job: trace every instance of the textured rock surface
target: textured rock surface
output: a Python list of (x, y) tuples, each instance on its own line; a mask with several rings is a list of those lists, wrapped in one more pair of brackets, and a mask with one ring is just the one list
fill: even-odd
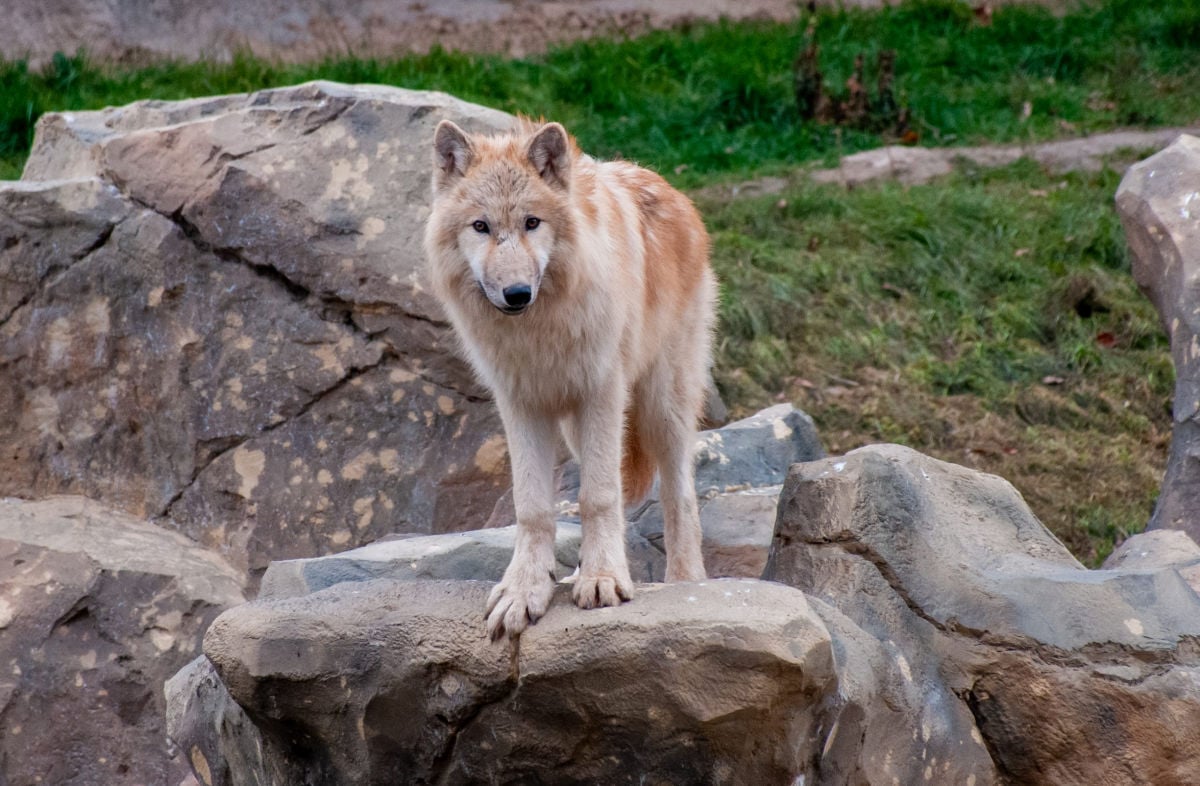
[[(875, 678), (888, 672), (888, 659), (875, 642), (830, 608), (812, 609), (802, 594), (784, 586), (750, 580), (727, 580), (690, 584), (643, 586), (635, 600), (616, 609), (580, 612), (561, 589), (547, 615), (512, 647), (487, 642), (479, 609), (490, 587), (482, 583), (373, 581), (337, 586), (303, 598), (247, 604), (219, 618), (205, 640), (215, 671), (203, 660), (193, 664), (172, 683), (172, 733), (184, 749), (205, 752), (213, 784), (550, 782), (619, 784), (862, 783), (861, 771), (883, 768), (912, 783), (925, 767), (905, 704)], [(234, 712), (225, 726), (186, 723), (188, 703), (229, 711), (219, 683), (240, 703), (261, 734), (262, 766), (244, 771), (211, 759), (255, 744)], [(942, 771), (964, 783), (969, 774), (953, 764)], [(825, 617), (841, 637), (833, 642)]]
[(1190, 731), (1200, 720), (1200, 600), (1174, 568), (1091, 571), (1083, 569), (1031, 514), (1013, 488), (1001, 479), (931, 459), (900, 446), (873, 446), (836, 458), (793, 467), (785, 487), (767, 577), (793, 585), (833, 605), (904, 660), (905, 671), (927, 699), (920, 726), (937, 745), (964, 740), (958, 756), (991, 757), (1004, 782), (1028, 784), (1187, 784), (1200, 780), (1200, 742)]
[(1121, 569), (1152, 570), (1165, 567), (1172, 567), (1183, 577), (1196, 592), (1200, 594), (1200, 546), (1181, 530), (1150, 530), (1132, 536), (1122, 543), (1106, 560), (1103, 567), (1107, 569)]
[(419, 284), (421, 227), (428, 211), (428, 151), (433, 129), (443, 116), (480, 130), (506, 127), (511, 117), (439, 94), (314, 83), (253, 94), (169, 103), (145, 102), (100, 112), (43, 116), (23, 182), (0, 184), (0, 408), (15, 415), (0, 422), (0, 493), (31, 497), (55, 493), (85, 493), (142, 517), (161, 517), (205, 545), (224, 550), (240, 567), (260, 572), (272, 558), (309, 556), (352, 547), (392, 532), (454, 531), (480, 526), (509, 482), (506, 449), (494, 408), (453, 353), (436, 305)]
[[(347, 581), (363, 581), (375, 578), (404, 579), (445, 579), (499, 581), (511, 558), (517, 527), (510, 527), (387, 540), (337, 554), (323, 557), (272, 562), (264, 575), (259, 598), (276, 599), (305, 595)], [(636, 582), (662, 581), (666, 559), (661, 552), (635, 533), (629, 532), (626, 538), (631, 574)], [(570, 577), (577, 565), (582, 528), (574, 522), (559, 522), (556, 537), (556, 576), (560, 580)]]
[[(196, 780), (204, 786), (223, 786), (248, 782), (261, 786), (272, 781), (262, 777), (271, 765), (264, 755), (262, 734), (229, 693), (208, 657), (200, 655), (168, 680), (163, 687), (166, 700), (166, 727), (172, 740), (177, 741), (180, 755), (190, 766)], [(194, 786), (182, 781), (179, 786)]]
[[(696, 460), (706, 563), (711, 576), (759, 577), (763, 571), (774, 527), (777, 498), (789, 464), (821, 457), (823, 451), (810, 416), (788, 405), (780, 405), (722, 428), (700, 434)], [(516, 526), (389, 540), (325, 557), (274, 561), (264, 574), (261, 592), (264, 599), (304, 595), (343, 582), (385, 577), (395, 579), (449, 579), (499, 581), (510, 558)], [(653, 494), (651, 500), (632, 512), (632, 522), (627, 533), (627, 553), (635, 582), (662, 581), (664, 570), (661, 510)], [(559, 580), (571, 575), (577, 563), (580, 534), (577, 512), (577, 469), (568, 466), (564, 479), (562, 510), (566, 518), (559, 522), (556, 548)]]
[[(1028, 157), (1052, 172), (1097, 171), (1107, 164), (1110, 157), (1131, 150), (1161, 149), (1177, 139), (1182, 129), (1156, 129), (1147, 131), (1119, 131), (1039, 144), (933, 148), (889, 146), (847, 155), (841, 159), (837, 168), (812, 171), (811, 176), (814, 181), (852, 186), (883, 179), (895, 179), (908, 185), (925, 183), (951, 173), (959, 161), (967, 161), (981, 167), (1000, 167)], [(753, 190), (763, 193), (772, 193), (787, 187), (787, 180), (767, 178)], [(1187, 129), (1185, 133), (1193, 133), (1198, 129)], [(752, 183), (741, 187), (748, 191)]]
[(161, 683), (195, 655), (205, 628), (223, 608), (243, 602), (240, 574), (221, 559), (187, 542), (182, 536), (114, 512), (81, 498), (61, 497), (38, 502), (0, 501), (0, 729), (0, 783), (102, 786), (119, 783), (179, 783), (188, 768), (167, 746)]
[[(1200, 780), (1200, 646), (1200, 599), (1180, 574), (1200, 558), (1200, 546), (1160, 532), (1113, 555), (1114, 570), (1086, 571), (1038, 521), (1006, 481), (894, 446), (872, 446), (841, 456), (792, 466), (779, 498), (779, 519), (765, 576), (803, 591), (747, 579), (642, 587), (634, 601), (613, 609), (579, 612), (560, 586), (552, 611), (511, 646), (486, 644), (480, 608), (491, 585), (479, 582), (391, 580), (480, 565), (504, 565), (499, 543), (470, 543), (461, 562), (455, 554), (420, 554), (423, 537), (383, 545), (405, 555), (365, 565), (331, 558), (280, 566), (279, 597), (236, 608), (217, 620), (206, 640), (206, 655), (171, 683), (171, 733), (183, 751), (196, 751), (215, 783), (386, 782), (486, 783), (499, 781), (709, 783), (909, 784), (930, 783), (1183, 786)], [(331, 577), (342, 583), (305, 595)], [(311, 584), (302, 569), (318, 565)]]
[(1149, 528), (1183, 529), (1195, 540), (1200, 538), (1200, 136), (1182, 136), (1164, 150), (1130, 168), (1117, 190), (1116, 203), (1132, 253), (1133, 274), (1140, 288), (1155, 305), (1169, 339), (1176, 375), (1173, 410), (1174, 420), (1171, 447), (1162, 488)]

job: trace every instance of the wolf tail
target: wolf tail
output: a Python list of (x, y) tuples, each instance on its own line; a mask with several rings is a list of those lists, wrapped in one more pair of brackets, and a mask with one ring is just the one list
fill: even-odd
[(646, 450), (639, 433), (636, 410), (629, 412), (629, 419), (624, 432), (623, 456), (621, 466), (623, 495), (625, 505), (630, 506), (636, 505), (645, 500), (652, 487), (656, 470), (655, 462)]

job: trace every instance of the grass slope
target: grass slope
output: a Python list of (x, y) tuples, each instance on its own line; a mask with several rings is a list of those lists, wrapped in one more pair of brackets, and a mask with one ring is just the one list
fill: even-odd
[(1015, 483), (1041, 518), (1083, 559), (1095, 565), (1125, 536), (1142, 528), (1152, 509), (1169, 439), (1173, 371), (1156, 314), (1129, 276), (1127, 253), (1111, 199), (1120, 177), (1113, 170), (1051, 178), (1027, 161), (1004, 169), (962, 172), (935, 184), (906, 188), (893, 183), (848, 191), (833, 186), (801, 185), (780, 197), (701, 204), (714, 236), (714, 261), (724, 292), (716, 371), (719, 384), (741, 414), (776, 399), (793, 400), (813, 415), (831, 452), (839, 453), (870, 442), (900, 442), (941, 458), (995, 472)]
[[(890, 184), (848, 191), (826, 186), (796, 186), (782, 197), (730, 201), (702, 198), (724, 293), (717, 375), (727, 399), (739, 413), (789, 398), (812, 412), (831, 451), (840, 452), (874, 440), (898, 441), (937, 456), (999, 473), (1013, 481), (1038, 513), (1082, 559), (1095, 565), (1123, 535), (1141, 528), (1151, 510), (1165, 457), (1173, 373), (1153, 310), (1135, 290), (1112, 198), (1119, 177), (1113, 171), (1060, 178), (1023, 163), (994, 172), (966, 171), (933, 185), (908, 188)], [(18, 176), (41, 112), (246, 91), (318, 78), (444, 90), (471, 101), (562, 120), (590, 153), (631, 158), (654, 167), (686, 189), (768, 173), (878, 145), (878, 135), (799, 122), (793, 106), (791, 69), (805, 21), (795, 24), (705, 24), (624, 41), (589, 40), (525, 60), (442, 52), (383, 61), (344, 59), (309, 65), (280, 65), (244, 56), (229, 63), (167, 63), (136, 69), (100, 67), (79, 56), (59, 58), (37, 73), (18, 62), (0, 62), (0, 178)], [(988, 26), (979, 23), (964, 2), (924, 0), (878, 11), (822, 10), (816, 15), (827, 84), (843, 85), (856, 54), (897, 49), (897, 92), (911, 108), (922, 145), (1028, 141), (1129, 125), (1187, 124), (1200, 119), (1200, 1), (1102, 0), (1057, 17), (1038, 7), (1002, 6)]]
[[(688, 186), (718, 173), (743, 174), (878, 145), (879, 136), (799, 123), (792, 98), (792, 68), (805, 24), (790, 25), (761, 23), (709, 24), (622, 41), (589, 40), (525, 60), (441, 52), (386, 61), (346, 59), (310, 65), (279, 65), (244, 56), (231, 63), (171, 63), (131, 70), (97, 67), (81, 56), (59, 57), (44, 71), (33, 73), (21, 62), (0, 63), (0, 176), (13, 176), (26, 152), (36, 118), (44, 111), (95, 108), (151, 97), (169, 99), (252, 90), (318, 78), (444, 90), (471, 101), (564, 121), (586, 149), (605, 156), (624, 155), (668, 172), (687, 164), (680, 182)], [(1057, 18), (1041, 7), (1009, 6), (998, 9), (990, 26), (977, 23), (967, 4), (953, 0), (924, 0), (877, 11), (827, 9), (816, 12), (827, 85), (842, 86), (860, 52), (872, 63), (879, 49), (897, 49), (897, 93), (910, 105), (924, 144), (941, 144), (1038, 139), (1120, 125), (1176, 124), (1200, 118), (1200, 92), (1190, 88), (1200, 80), (1200, 0), (1147, 3), (1134, 0), (1105, 0)]]

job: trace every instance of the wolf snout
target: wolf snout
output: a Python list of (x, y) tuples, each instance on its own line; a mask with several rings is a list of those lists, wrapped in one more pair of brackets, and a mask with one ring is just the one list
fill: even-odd
[(510, 313), (518, 313), (531, 303), (533, 297), (531, 285), (523, 284), (518, 284), (504, 288), (502, 293), (506, 311)]

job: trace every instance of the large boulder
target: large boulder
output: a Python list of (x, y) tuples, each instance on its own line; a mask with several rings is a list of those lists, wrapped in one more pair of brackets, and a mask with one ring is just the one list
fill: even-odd
[(934, 746), (969, 736), (980, 741), (1005, 782), (1035, 785), (1182, 784), (1200, 782), (1200, 740), (1191, 732), (1200, 722), (1200, 658), (1193, 644), (1200, 635), (1200, 599), (1173, 566), (1086, 571), (1030, 512), (1015, 490), (1002, 479), (941, 462), (899, 446), (872, 446), (842, 456), (792, 467), (780, 501), (779, 518), (766, 577), (792, 585), (834, 606), (904, 661), (906, 679), (920, 684), (927, 701), (919, 727)]
[(221, 610), (244, 601), (240, 573), (219, 557), (188, 542), (183, 536), (110, 510), (84, 499), (65, 497), (35, 502), (0, 500), (0, 729), (0, 783), (102, 786), (119, 783), (180, 783), (189, 768), (168, 746), (164, 726), (163, 682), (195, 656), (206, 628)]
[(220, 617), (206, 637), (206, 657), (190, 665), (169, 685), (172, 735), (202, 768), (208, 785), (546, 782), (624, 784), (915, 783), (931, 765), (950, 782), (992, 783), (986, 757), (979, 763), (922, 758), (927, 742), (912, 732), (916, 709), (903, 690), (886, 684), (902, 672), (881, 646), (836, 611), (784, 586), (747, 579), (641, 587), (636, 600), (617, 608), (586, 612), (574, 607), (564, 586), (546, 615), (513, 645), (488, 643), (480, 609), (491, 586), (480, 582), (373, 580), (340, 584), (307, 596), (247, 604)]
[[(1200, 547), (1179, 541), (1173, 559), (1150, 541), (1114, 556), (1114, 570), (1086, 571), (1036, 519), (1012, 487), (999, 478), (931, 459), (901, 446), (876, 446), (791, 467), (783, 488), (765, 581), (727, 579), (665, 586), (643, 585), (633, 601), (611, 610), (579, 611), (561, 586), (551, 611), (514, 643), (486, 644), (481, 607), (491, 584), (457, 580), (465, 567), (497, 574), (507, 555), (497, 536), (504, 531), (399, 541), (390, 559), (358, 560), (353, 554), (273, 567), (266, 579), (272, 596), (229, 611), (211, 627), (202, 657), (171, 681), (170, 734), (216, 784), (305, 782), (300, 772), (327, 783), (552, 781), (565, 782), (889, 784), (1188, 784), (1200, 781), (1200, 745), (1191, 731), (1200, 721), (1200, 599), (1180, 573), (1195, 567)], [(445, 549), (449, 537), (461, 540), (460, 552)]]
[(1149, 527), (1185, 530), (1194, 540), (1200, 540), (1200, 137), (1182, 135), (1164, 150), (1129, 168), (1116, 193), (1116, 204), (1132, 254), (1133, 275), (1140, 288), (1154, 304), (1169, 339), (1176, 375), (1173, 412), (1174, 420), (1171, 445), (1162, 488)]
[(11, 415), (0, 421), (0, 493), (33, 498), (60, 493), (82, 494), (173, 526), (258, 576), (271, 559), (328, 554), (396, 532), (445, 532), (479, 527), (509, 484), (506, 446), (494, 407), (454, 352), (437, 304), (420, 284), (422, 227), (429, 210), (429, 152), (434, 126), (446, 116), (478, 132), (508, 128), (511, 116), (435, 93), (313, 83), (258, 93), (43, 116), (22, 182), (0, 184), (0, 408)]

